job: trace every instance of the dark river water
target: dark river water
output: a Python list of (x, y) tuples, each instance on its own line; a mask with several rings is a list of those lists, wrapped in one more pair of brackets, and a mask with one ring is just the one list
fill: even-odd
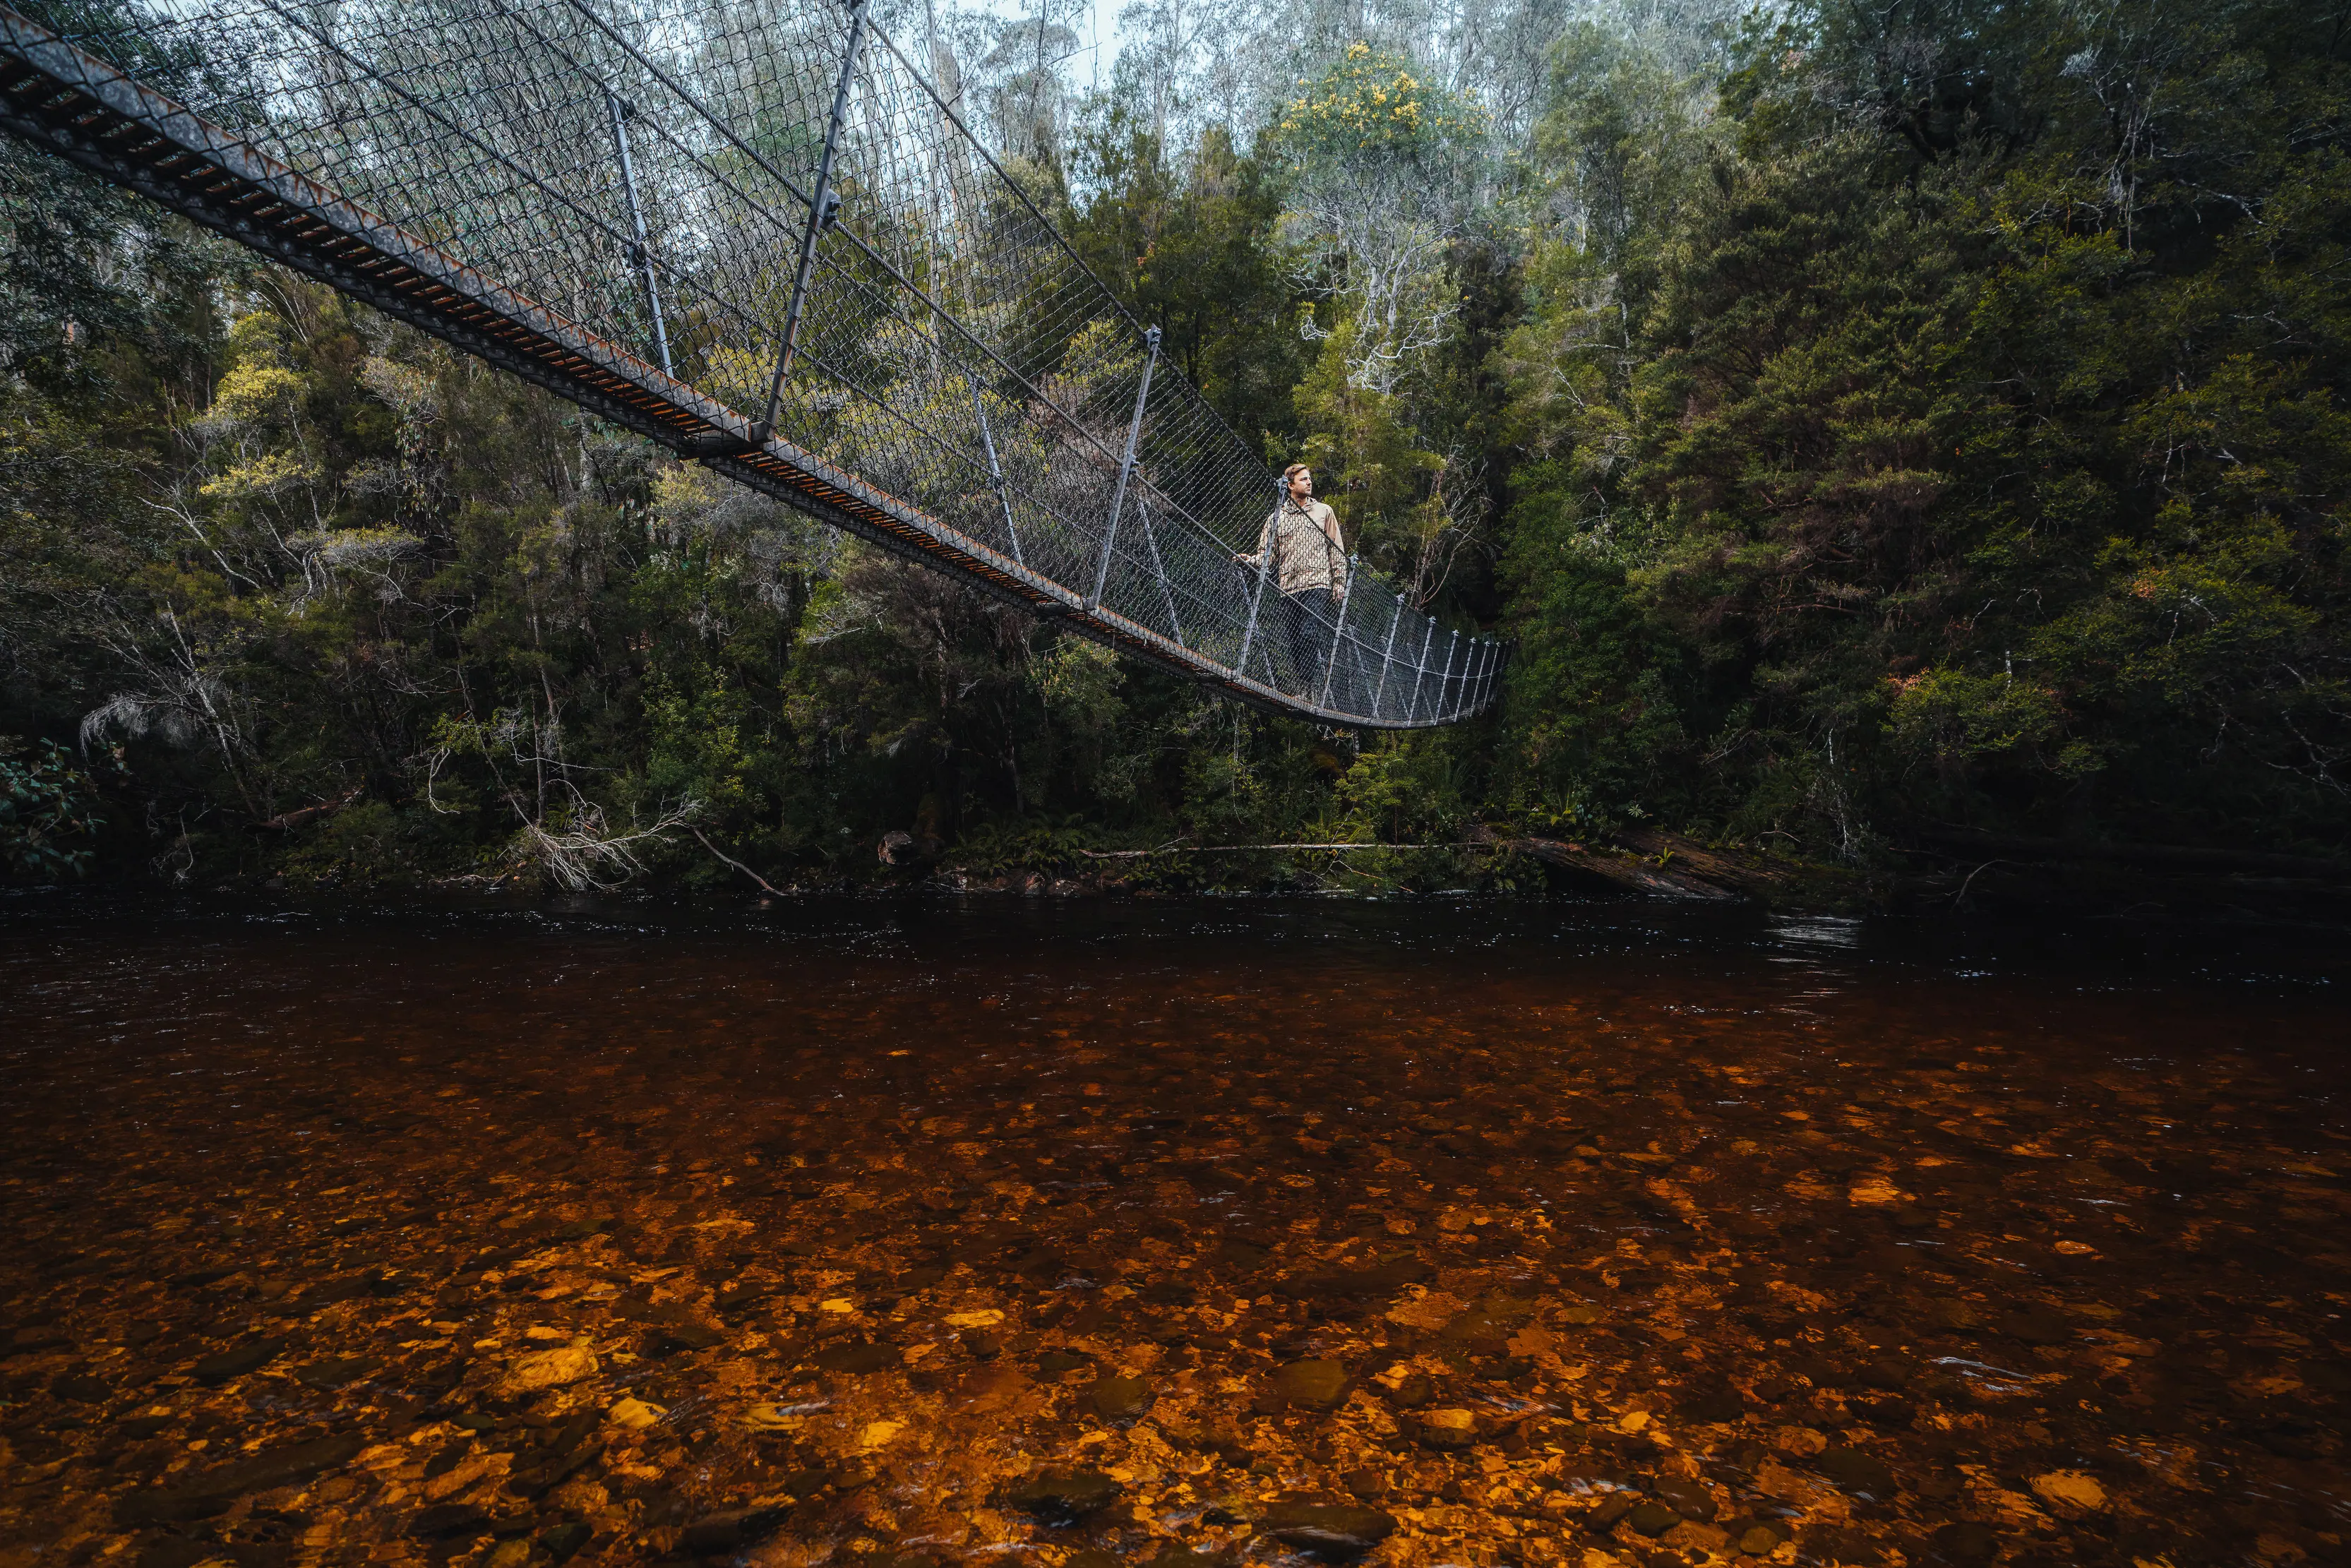
[(2337, 936), (2115, 927), (1974, 934), (1760, 915), (1455, 904), (810, 904), (743, 913), (627, 905), (381, 911), (16, 899), (0, 922), (0, 1563), (678, 1563), (1071, 1568), (1361, 1559), (1395, 1568), (1776, 1563), (2324, 1564), (2349, 1563), (2346, 987), (2351, 954)]

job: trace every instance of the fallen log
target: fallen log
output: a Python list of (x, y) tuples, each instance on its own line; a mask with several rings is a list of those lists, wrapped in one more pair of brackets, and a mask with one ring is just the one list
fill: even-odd
[(266, 831), (289, 831), (314, 820), (336, 813), (358, 800), (365, 789), (362, 785), (353, 788), (339, 798), (291, 810), (256, 824), (257, 829)]
[(1732, 889), (1758, 900), (1773, 901), (1818, 894), (1826, 881), (1834, 883), (1843, 873), (1811, 862), (1792, 863), (1757, 854), (1726, 853), (1680, 835), (1641, 826), (1617, 829), (1613, 838), (1659, 868)]
[[(1687, 901), (1719, 902), (1739, 899), (1745, 890), (1723, 883), (1732, 879), (1706, 873), (1706, 867), (1667, 869), (1662, 863), (1652, 863), (1636, 850), (1593, 848), (1563, 841), (1486, 835), (1469, 840), (1415, 844), (1343, 841), (1291, 842), (1197, 846), (1169, 846), (1149, 850), (1078, 852), (1085, 860), (1106, 861), (1237, 852), (1255, 852), (1482, 850), (1498, 852), (1523, 852), (1544, 862), (1589, 876), (1640, 895)], [(1747, 880), (1767, 884), (1769, 876), (1750, 873)], [(1728, 869), (1729, 862), (1709, 856), (1703, 857)], [(1677, 852), (1667, 848), (1659, 858), (1669, 859)]]
[(1407, 852), (1449, 849), (1496, 848), (1499, 841), (1476, 840), (1417, 844), (1397, 844), (1369, 841), (1329, 841), (1177, 846), (1144, 850), (1108, 851), (1079, 850), (1078, 854), (1090, 860), (1117, 860), (1232, 852), (1388, 851)]
[(1648, 896), (1686, 901), (1723, 902), (1740, 899), (1740, 893), (1698, 875), (1656, 864), (1632, 851), (1591, 847), (1569, 841), (1535, 838), (1498, 841), (1498, 846), (1518, 850), (1549, 864), (1604, 880), (1618, 887)]

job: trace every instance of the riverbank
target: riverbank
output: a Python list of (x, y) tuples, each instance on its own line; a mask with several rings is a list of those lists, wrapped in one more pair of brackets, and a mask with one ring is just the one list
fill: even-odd
[(1823, 910), (1843, 914), (2046, 915), (2135, 914), (2351, 924), (2351, 862), (2269, 852), (2065, 841), (1951, 829), (1907, 849), (1876, 846), (1862, 863), (1845, 864), (1748, 845), (1714, 843), (1636, 826), (1577, 840), (1511, 835), (1479, 827), (1458, 841), (1429, 845), (1283, 843), (1076, 852), (1041, 866), (971, 873), (946, 857), (926, 860), (913, 841), (882, 844), (883, 883), (933, 885), (948, 892), (1071, 897), (1275, 891), (1367, 894), (1476, 892), (1576, 899), (1626, 898), (1674, 904), (1746, 903), (1778, 911)]
[(755, 867), (689, 824), (633, 839), (628, 862), (601, 867), (594, 883), (545, 858), (509, 856), (491, 869), (438, 875), (361, 857), (285, 857), (251, 873), (204, 878), (166, 862), (145, 875), (99, 874), (89, 882), (134, 897), (169, 897), (200, 886), (216, 894), (376, 898), (434, 895), (554, 898), (580, 893), (778, 899), (918, 893), (1052, 899), (1156, 899), (1207, 896), (1430, 897), (1747, 906), (1782, 913), (2027, 919), (2055, 915), (2210, 919), (2351, 926), (2351, 862), (2286, 853), (2032, 838), (1955, 828), (1936, 831), (1904, 847), (1871, 841), (1848, 862), (1792, 852), (1767, 841), (1725, 843), (1634, 824), (1566, 839), (1474, 824), (1451, 840), (1422, 843), (1292, 841), (1097, 847), (1077, 829), (1042, 830), (950, 846), (898, 831), (825, 868)]

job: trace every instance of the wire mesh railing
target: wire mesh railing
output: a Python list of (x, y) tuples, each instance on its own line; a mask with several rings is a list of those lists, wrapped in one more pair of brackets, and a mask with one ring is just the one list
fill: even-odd
[(137, 0), (0, 9), (0, 123), (653, 434), (734, 477), (1015, 599), (1081, 632), (1270, 707), (1343, 725), (1404, 728), (1453, 722), (1491, 702), (1507, 650), (1437, 622), (1315, 532), (1270, 528), (1280, 482), (1130, 318), (862, 4), (757, 6), (724, 0)]

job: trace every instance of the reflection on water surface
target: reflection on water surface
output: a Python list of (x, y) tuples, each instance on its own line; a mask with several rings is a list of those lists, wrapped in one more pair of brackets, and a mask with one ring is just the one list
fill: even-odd
[(2325, 967), (2192, 936), (1914, 946), (1844, 920), (1399, 906), (803, 907), (726, 924), (710, 915), (188, 912), (136, 918), (33, 901), (0, 910), (0, 1186), (12, 1243), (0, 1257), (0, 1563), (725, 1562), (1086, 1567), (1314, 1555), (1405, 1565), (1802, 1563), (2325, 1563), (2344, 1561), (2344, 1028)]

